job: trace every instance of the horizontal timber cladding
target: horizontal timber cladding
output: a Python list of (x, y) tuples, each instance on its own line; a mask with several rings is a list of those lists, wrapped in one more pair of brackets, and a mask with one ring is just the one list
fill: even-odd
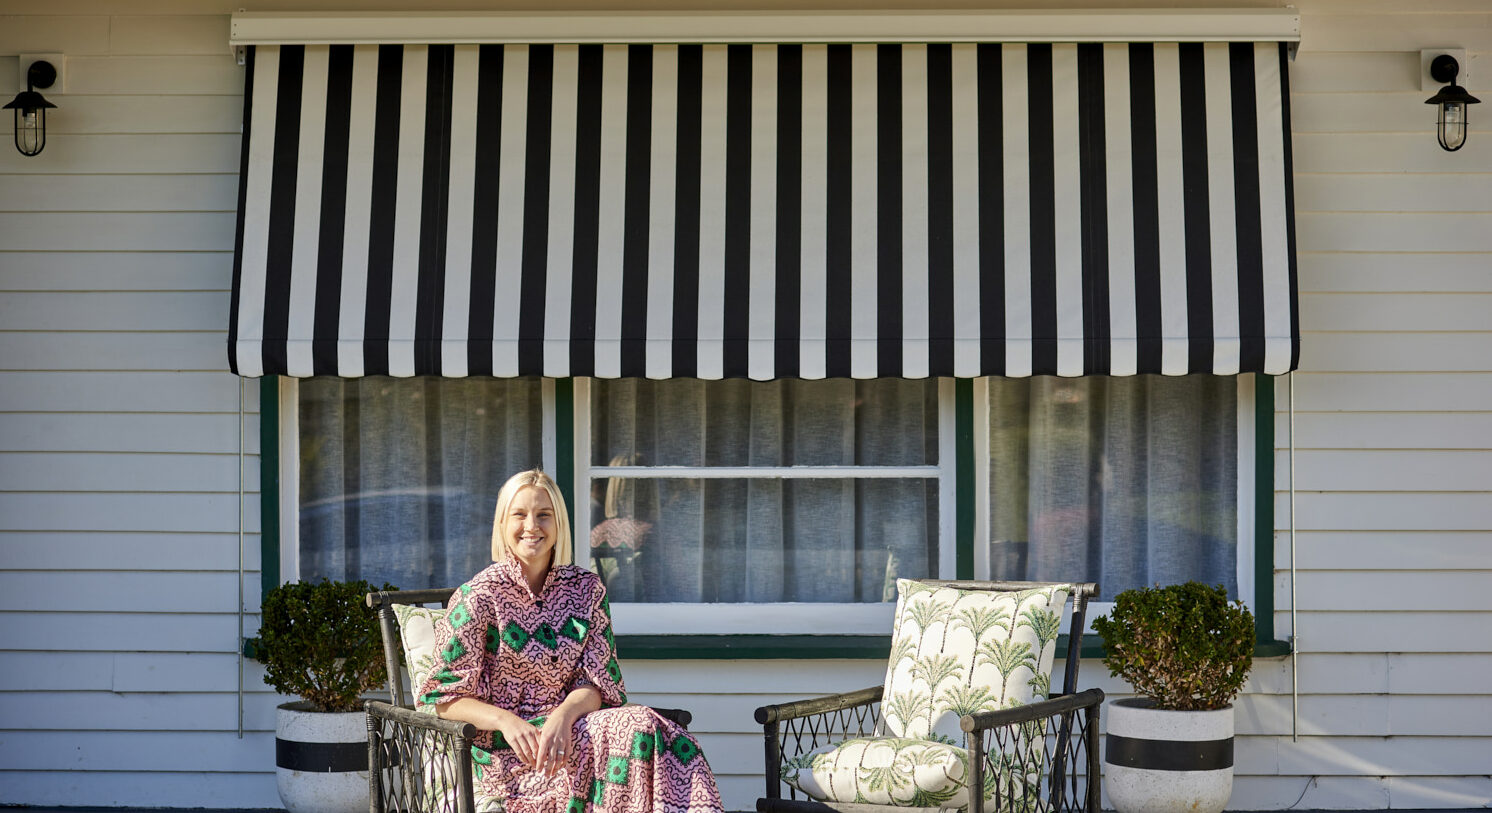
[(1285, 45), (1275, 43), (1154, 44), (256, 46), (250, 56), (229, 353), (239, 375), (494, 375), (800, 378), (1283, 372), (1296, 367), (1298, 340)]

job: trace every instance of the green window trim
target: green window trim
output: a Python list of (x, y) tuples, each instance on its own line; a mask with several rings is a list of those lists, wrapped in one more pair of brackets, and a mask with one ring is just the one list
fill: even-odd
[(1283, 645), (1287, 654), (1291, 645), (1273, 639), (1274, 596), (1273, 591), (1274, 537), (1275, 378), (1267, 375), (1254, 374), (1255, 394), (1254, 402), (1255, 476), (1255, 515), (1254, 602), (1252, 608), (1256, 624), (1256, 642)]
[[(974, 548), (972, 544), (959, 544), (959, 540), (971, 541), (974, 535), (976, 506), (976, 481), (975, 474), (973, 380), (959, 378), (955, 383), (955, 525), (956, 579), (974, 579)], [(886, 648), (889, 654), (889, 635)]]
[[(638, 660), (851, 659), (883, 660), (889, 655), (890, 635), (780, 635), (758, 634), (685, 635), (620, 635), (616, 636), (619, 657)], [(1274, 479), (1274, 377), (1254, 373), (1255, 503), (1255, 575), (1253, 611), (1256, 621), (1255, 657), (1278, 657), (1291, 653), (1291, 643), (1273, 639)], [(260, 378), (261, 504), (261, 598), (280, 582), (279, 381), (277, 375)], [(972, 379), (958, 379), (955, 384), (955, 432), (957, 451), (955, 465), (956, 519), (956, 570), (958, 578), (973, 578), (973, 533), (975, 508)], [(555, 388), (557, 480), (566, 499), (574, 504), (574, 416), (573, 379), (556, 379)], [(1086, 636), (1080, 653), (1083, 658), (1100, 658), (1104, 653), (1100, 640)], [(1066, 657), (1068, 643), (1066, 634), (1058, 640), (1057, 657)], [(252, 658), (251, 647), (245, 640), (245, 653)]]
[(574, 378), (555, 379), (554, 396), (555, 404), (556, 438), (556, 466), (555, 479), (568, 506), (576, 505), (574, 448), (575, 444), (574, 431)]

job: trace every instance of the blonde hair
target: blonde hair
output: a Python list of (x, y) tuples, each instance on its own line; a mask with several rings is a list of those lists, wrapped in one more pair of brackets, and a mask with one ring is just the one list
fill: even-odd
[(503, 536), (504, 520), (513, 501), (521, 490), (531, 486), (543, 489), (551, 499), (555, 512), (555, 545), (552, 552), (552, 565), (567, 565), (573, 563), (571, 529), (565, 501), (555, 481), (540, 469), (533, 469), (513, 475), (502, 487), (497, 498), (491, 542), (491, 554), (494, 562), (511, 557), (511, 552)]

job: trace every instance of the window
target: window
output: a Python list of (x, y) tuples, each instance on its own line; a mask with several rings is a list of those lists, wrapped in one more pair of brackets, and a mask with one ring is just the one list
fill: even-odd
[[(898, 577), (952, 576), (953, 454), (944, 451), (951, 437), (951, 383), (932, 379), (723, 381), (598, 379), (576, 385), (576, 402), (588, 405), (588, 416), (577, 410), (576, 477), (590, 498), (576, 507), (577, 563), (589, 564), (606, 578), (620, 629), (660, 632), (886, 632)], [(811, 602), (813, 610), (785, 606)]]
[(1126, 377), (992, 379), (981, 383), (985, 458), (981, 487), (986, 544), (976, 546), (976, 569), (995, 578), (1043, 580), (1067, 579), (1098, 582), (1103, 603), (1127, 588), (1192, 580), (1225, 585), (1231, 594), (1252, 600), (1253, 496), (1252, 376), (1147, 376)]
[[(979, 578), (1096, 580), (1106, 601), (1128, 586), (1193, 579), (1223, 584), (1258, 610), (1271, 606), (1268, 580), (1255, 575), (1255, 489), (1269, 489), (1255, 477), (1255, 415), (1254, 376), (983, 379), (957, 386), (952, 380), (593, 380), (381, 378), (280, 380), (283, 520), (279, 561), (286, 578), (363, 578), (410, 588), (454, 586), (489, 563), (492, 502), (502, 482), (514, 472), (540, 463), (570, 489), (577, 564), (597, 570), (608, 584), (619, 629), (630, 635), (838, 634), (884, 636), (889, 629), (896, 577), (955, 577), (959, 560)], [(973, 414), (972, 433), (960, 448), (955, 427), (958, 412)], [(956, 539), (956, 516), (975, 518)]]
[(297, 496), (282, 554), (282, 567), (289, 578), (365, 579), (377, 585), (388, 582), (405, 589), (455, 586), (490, 563), (490, 542), (495, 495), (508, 475), (544, 462), (545, 423), (552, 427), (552, 386), (535, 379), (366, 377), (357, 379), (313, 378), (282, 384), (282, 406), (297, 418), (284, 423), (298, 434), (296, 475), (285, 491)]

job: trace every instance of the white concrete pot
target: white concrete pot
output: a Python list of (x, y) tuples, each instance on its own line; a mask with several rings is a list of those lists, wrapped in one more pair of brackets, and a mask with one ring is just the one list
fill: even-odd
[(369, 806), (368, 736), (365, 712), (311, 712), (309, 703), (302, 701), (278, 705), (276, 715), (276, 744), (277, 788), (282, 802), (289, 813), (366, 813)]
[(1173, 711), (1153, 708), (1150, 699), (1135, 698), (1112, 701), (1106, 713), (1105, 784), (1110, 802), (1119, 813), (1221, 813), (1231, 796), (1233, 773), (1233, 706), (1211, 711)]

